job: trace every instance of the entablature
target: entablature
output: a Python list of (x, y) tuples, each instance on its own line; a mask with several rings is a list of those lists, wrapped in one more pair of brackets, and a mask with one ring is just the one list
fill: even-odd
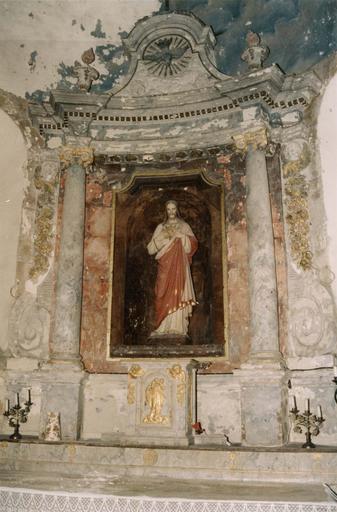
[[(150, 140), (161, 149), (174, 143), (184, 148), (190, 143), (193, 147), (208, 144), (210, 140), (224, 137), (222, 131), (236, 129), (245, 119), (256, 120), (263, 118), (264, 122), (272, 128), (285, 126), (292, 122), (299, 122), (303, 117), (303, 113), (320, 91), (321, 83), (315, 73), (310, 71), (298, 76), (288, 76), (275, 64), (263, 69), (250, 69), (249, 72), (238, 77), (229, 77), (219, 72), (207, 71), (204, 63), (214, 66), (205, 54), (214, 47), (211, 30), (194, 17), (176, 13), (169, 15), (155, 16), (139, 22), (124, 42), (127, 49), (133, 56), (124, 83), (107, 94), (94, 94), (84, 90), (66, 91), (57, 89), (51, 92), (49, 101), (41, 105), (30, 104), (30, 114), (34, 125), (46, 139), (55, 136), (88, 136), (97, 141), (107, 141), (121, 147), (141, 147), (144, 140), (147, 152)], [(152, 64), (164, 63), (168, 61), (173, 65), (168, 70), (151, 78), (148, 74)], [(173, 61), (185, 55), (188, 50), (193, 53), (194, 64), (189, 63), (179, 68)], [(178, 37), (182, 37), (185, 29), (190, 50)], [(198, 69), (203, 78), (198, 85)], [(177, 87), (177, 80), (185, 83)], [(153, 86), (158, 82), (158, 90)], [(151, 81), (151, 88), (146, 86)]]

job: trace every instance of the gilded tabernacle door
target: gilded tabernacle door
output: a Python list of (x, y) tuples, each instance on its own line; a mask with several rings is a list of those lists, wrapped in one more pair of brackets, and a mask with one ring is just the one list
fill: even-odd
[(201, 172), (166, 172), (160, 175), (156, 174), (135, 174), (127, 186), (113, 194), (112, 207), (112, 221), (108, 326), (108, 359), (120, 357), (218, 356), (225, 354), (225, 328), (226, 260), (223, 186), (217, 182), (213, 182)]

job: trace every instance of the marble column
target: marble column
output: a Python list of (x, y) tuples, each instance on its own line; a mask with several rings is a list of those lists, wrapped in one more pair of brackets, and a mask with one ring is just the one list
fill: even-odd
[(272, 361), (280, 359), (278, 328), (278, 310), (275, 259), (272, 219), (266, 162), (264, 150), (249, 144), (247, 151), (246, 161), (247, 209), (248, 253), (249, 277), (251, 348), (250, 359), (267, 359)]
[(81, 314), (82, 291), (83, 255), (85, 202), (85, 168), (93, 162), (93, 154), (91, 149), (87, 147), (73, 147), (69, 146), (64, 148), (60, 156), (62, 164), (66, 166), (65, 181), (65, 187), (62, 215), (62, 224), (57, 274), (55, 318), (54, 334), (52, 340), (50, 356), (52, 360), (79, 362), (79, 349)]
[(248, 360), (237, 373), (241, 382), (242, 436), (244, 444), (272, 446), (281, 445), (286, 437), (286, 375), (283, 369), (282, 358), (279, 348), (277, 289), (272, 219), (265, 153), (267, 138), (264, 128), (238, 136), (235, 140), (237, 147), (246, 152), (247, 223), (250, 311), (250, 352)]
[(246, 151), (246, 183), (247, 197), (246, 201), (247, 217), (248, 251), (249, 281), (250, 311), (250, 331), (251, 341), (250, 360), (260, 359), (272, 361), (279, 361), (281, 357), (279, 350), (277, 290), (272, 219), (265, 151), (267, 140), (265, 130), (261, 129), (235, 138), (237, 147)]
[(41, 369), (41, 392), (40, 437), (44, 438), (49, 412), (60, 414), (62, 440), (77, 440), (80, 434), (81, 420), (81, 386), (84, 375), (79, 352), (81, 317), (84, 229), (85, 209), (85, 169), (93, 162), (93, 153), (90, 148), (65, 146), (60, 154), (60, 158), (65, 170), (64, 198), (62, 212), (62, 223), (57, 272), (55, 311), (54, 331), (52, 335), (49, 362)]

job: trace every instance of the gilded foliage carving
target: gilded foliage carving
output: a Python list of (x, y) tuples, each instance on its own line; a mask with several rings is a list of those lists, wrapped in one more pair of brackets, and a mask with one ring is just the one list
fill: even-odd
[(41, 275), (47, 272), (49, 268), (49, 260), (52, 254), (54, 245), (53, 241), (54, 233), (54, 219), (56, 206), (57, 192), (57, 172), (58, 168), (56, 162), (49, 162), (47, 165), (48, 170), (39, 167), (36, 169), (34, 182), (37, 192), (37, 200), (34, 235), (33, 264), (29, 272), (30, 279), (36, 280)]
[(133, 382), (129, 382), (128, 385), (127, 397), (127, 401), (129, 405), (133, 405), (135, 403), (136, 397), (136, 390), (135, 385)]
[(142, 369), (140, 365), (131, 365), (133, 366), (129, 369), (128, 374), (131, 378), (136, 378), (141, 377), (145, 373), (143, 369)]
[(136, 364), (132, 365), (128, 372), (128, 382), (127, 401), (129, 405), (133, 405), (135, 403), (136, 399), (136, 388), (135, 383), (132, 381), (144, 375), (144, 371), (141, 367), (140, 365)]
[(184, 404), (185, 400), (186, 375), (185, 372), (179, 364), (174, 364), (172, 367), (167, 370), (170, 376), (174, 379), (178, 381), (177, 384), (177, 400), (178, 404), (182, 406)]
[(268, 141), (266, 129), (261, 127), (260, 129), (252, 131), (240, 133), (232, 137), (237, 148), (237, 149), (245, 153), (250, 145), (255, 149), (264, 149), (267, 145)]
[(93, 149), (85, 146), (81, 147), (73, 146), (63, 146), (60, 152), (60, 160), (63, 166), (66, 167), (76, 164), (80, 165), (85, 168), (93, 164)]
[(298, 266), (304, 270), (310, 269), (312, 265), (312, 253), (310, 249), (309, 235), (310, 233), (310, 222), (308, 204), (308, 184), (305, 178), (301, 172), (308, 163), (308, 157), (304, 150), (298, 159), (286, 163), (283, 168), (283, 174), (285, 181), (285, 188), (287, 212), (286, 219), (289, 231), (291, 255)]

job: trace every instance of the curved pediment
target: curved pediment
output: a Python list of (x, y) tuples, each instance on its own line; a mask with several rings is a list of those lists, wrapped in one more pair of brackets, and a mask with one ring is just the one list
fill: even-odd
[(215, 65), (214, 48), (216, 41), (211, 27), (207, 26), (197, 18), (190, 14), (169, 13), (158, 15), (140, 20), (123, 42), (130, 58), (130, 64), (128, 72), (122, 84), (110, 91), (114, 96), (133, 97), (172, 94), (210, 86), (220, 80), (225, 80), (230, 77), (218, 71)]

